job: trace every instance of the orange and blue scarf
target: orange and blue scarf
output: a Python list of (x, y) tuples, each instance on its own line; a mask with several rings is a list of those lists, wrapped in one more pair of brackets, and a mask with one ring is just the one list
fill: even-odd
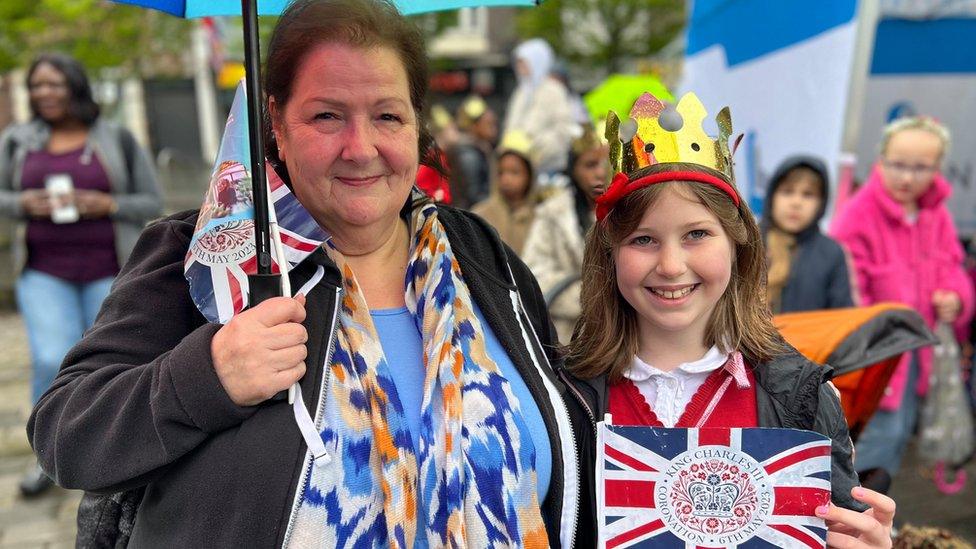
[(549, 545), (536, 494), (536, 452), (517, 398), (496, 363), (487, 354), (484, 329), (474, 312), (473, 301), (434, 205), (426, 203), (414, 208), (410, 259), (406, 276), (406, 303), (422, 336), (426, 372), (418, 449), (414, 447), (387, 361), (363, 295), (343, 255), (328, 243), (328, 252), (343, 273), (343, 295), (321, 435), (333, 461), (313, 469), (304, 486), (291, 540), (293, 547), (545, 547)]

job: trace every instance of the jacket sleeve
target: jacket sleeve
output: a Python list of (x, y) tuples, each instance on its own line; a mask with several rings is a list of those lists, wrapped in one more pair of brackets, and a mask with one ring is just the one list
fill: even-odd
[(867, 507), (854, 499), (851, 494), (852, 488), (860, 485), (858, 476), (854, 469), (853, 460), (853, 444), (849, 434), (847, 423), (837, 395), (828, 383), (822, 383), (819, 388), (818, 407), (814, 426), (814, 430), (831, 438), (832, 449), (831, 456), (831, 475), (832, 501), (837, 506), (859, 511), (864, 511)]
[(556, 247), (562, 245), (562, 239), (558, 234), (558, 228), (551, 218), (541, 211), (535, 218), (529, 229), (521, 256), (536, 279), (540, 288), (544, 292), (548, 292), (566, 277), (576, 274), (558, 261), (554, 253)]
[(851, 284), (846, 255), (841, 247), (837, 244), (834, 251), (834, 257), (827, 290), (828, 294), (828, 308), (845, 308), (854, 306)]
[(965, 253), (960, 242), (949, 211), (943, 207), (940, 213), (940, 232), (936, 249), (945, 252), (948, 256), (940, 261), (944, 262), (940, 266), (939, 279), (941, 288), (955, 292), (959, 296), (961, 303), (961, 310), (954, 324), (957, 334), (964, 333), (973, 317), (976, 306), (974, 295), (973, 281), (963, 267)]
[(878, 300), (871, 294), (870, 273), (874, 271), (874, 261), (871, 251), (871, 243), (866, 233), (857, 229), (857, 224), (852, 218), (851, 211), (849, 207), (834, 224), (832, 236), (844, 247), (849, 254), (854, 271), (854, 281), (857, 287), (853, 290), (859, 296), (859, 306), (868, 306), (873, 304)]
[(13, 180), (14, 162), (14, 141), (12, 135), (12, 128), (9, 128), (0, 135), (0, 215), (9, 218), (23, 218), (24, 214), (20, 202), (20, 193), (15, 189)]
[(119, 136), (126, 163), (127, 174), (129, 178), (128, 186), (129, 192), (124, 194), (115, 194), (113, 197), (119, 209), (113, 214), (113, 218), (137, 222), (143, 222), (158, 217), (162, 212), (162, 197), (155, 169), (147, 153), (135, 140), (131, 133), (126, 128), (119, 128)]
[[(545, 299), (551, 299), (550, 292), (568, 280), (576, 280), (561, 292), (558, 298), (546, 304), (551, 317), (560, 321), (572, 319), (574, 321), (580, 314), (580, 271), (558, 257), (558, 250), (568, 246), (559, 222), (550, 215), (551, 209), (545, 209), (537, 214), (530, 228), (521, 256), (535, 277), (543, 293)], [(545, 202), (541, 208), (547, 208)]]
[(119, 491), (145, 484), (164, 468), (205, 441), (210, 434), (235, 426), (251, 415), (256, 408), (238, 407), (227, 395), (214, 371), (210, 351), (211, 339), (220, 326), (206, 323), (191, 301), (183, 271), (183, 258), (187, 248), (189, 228), (177, 232), (178, 221), (167, 221), (148, 226), (105, 302), (93, 328), (67, 355), (57, 378), (34, 408), (26, 429), (41, 466), (63, 487), (99, 491)]

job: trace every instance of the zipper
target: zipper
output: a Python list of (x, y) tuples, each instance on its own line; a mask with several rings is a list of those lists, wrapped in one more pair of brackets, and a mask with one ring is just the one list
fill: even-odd
[(588, 404), (563, 369), (561, 369), (556, 372), (562, 379), (575, 398), (586, 412), (588, 417), (589, 417), (594, 434), (596, 434), (597, 428), (597, 423), (594, 412), (590, 408)]
[[(569, 427), (568, 431), (572, 442), (573, 453), (569, 460), (576, 471), (576, 478), (577, 488), (575, 492), (575, 503), (572, 527), (572, 536), (568, 549), (572, 549), (575, 545), (577, 534), (580, 503), (580, 473), (578, 460), (579, 450), (575, 434), (572, 428), (572, 423), (568, 413), (568, 408), (562, 395), (553, 387), (554, 391), (562, 406), (562, 410), (565, 415), (565, 419)], [(517, 317), (520, 324), (527, 323), (535, 341), (536, 347), (529, 345), (529, 350), (532, 355), (536, 356), (536, 348), (541, 350), (542, 346), (529, 317), (525, 310), (524, 305), (517, 291), (514, 291), (518, 305)], [(536, 365), (544, 386), (553, 384), (548, 379), (545, 372), (540, 369), (538, 358), (532, 361)], [(555, 372), (544, 352), (542, 352), (542, 359), (551, 371)], [(564, 452), (562, 452), (564, 465), (567, 460)], [(557, 433), (559, 424), (557, 418)]]
[[(591, 425), (595, 438), (597, 430), (597, 423), (594, 414), (585, 400), (573, 384), (568, 378), (563, 370), (561, 369), (555, 372), (563, 381), (576, 400), (580, 403), (590, 420)], [(577, 512), (577, 516), (579, 515), (580, 497), (578, 489), (577, 491), (576, 502)], [(573, 536), (573, 546), (575, 543), (578, 529), (574, 525)], [(573, 434), (574, 442), (574, 448), (579, 456), (579, 450), (576, 446), (575, 433)], [(578, 459), (577, 462), (577, 476), (579, 477), (580, 473)]]
[[(327, 399), (327, 394), (331, 384), (331, 361), (334, 350), (335, 338), (338, 329), (337, 318), (342, 296), (342, 286), (336, 288), (335, 302), (332, 317), (332, 328), (327, 351), (326, 359), (323, 366), (323, 378), (321, 383), (314, 424), (317, 432), (321, 433), (321, 426), (324, 419), (324, 410)], [(293, 531), (294, 524), (297, 519), (297, 512), (304, 495), (304, 488), (313, 466), (310, 452), (307, 449), (303, 462), (303, 471), (300, 477), (282, 544), (283, 548), (287, 547)]]

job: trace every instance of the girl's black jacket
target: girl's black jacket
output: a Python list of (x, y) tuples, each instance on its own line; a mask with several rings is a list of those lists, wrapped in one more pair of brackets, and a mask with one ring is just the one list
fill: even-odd
[[(755, 376), (759, 427), (813, 430), (832, 439), (832, 462), (831, 479), (833, 504), (850, 509), (863, 510), (864, 506), (852, 498), (851, 489), (860, 484), (852, 462), (852, 443), (839, 399), (833, 389), (827, 382), (833, 373), (831, 367), (814, 364), (790, 347), (788, 352), (768, 362), (746, 361), (752, 368)], [(600, 421), (608, 411), (608, 392), (606, 376), (586, 380), (575, 377), (566, 368), (559, 368), (558, 373), (568, 387), (570, 396), (567, 400), (579, 449), (582, 494), (579, 522), (579, 537), (574, 547), (581, 548), (596, 547), (597, 533), (595, 479), (596, 455), (596, 421)]]

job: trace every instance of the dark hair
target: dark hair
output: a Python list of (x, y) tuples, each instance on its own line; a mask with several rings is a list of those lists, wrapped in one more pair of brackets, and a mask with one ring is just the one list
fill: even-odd
[[(290, 98), (297, 71), (308, 52), (321, 44), (336, 43), (365, 48), (381, 46), (390, 48), (399, 56), (407, 75), (411, 100), (419, 128), (419, 157), (421, 164), (428, 164), (435, 155), (427, 154), (435, 143), (424, 122), (425, 103), (428, 87), (428, 62), (422, 32), (400, 13), (394, 4), (387, 0), (294, 0), (283, 13), (271, 36), (264, 75), (264, 90), (267, 98), (274, 97), (276, 104), (284, 106)], [(291, 185), (286, 166), (280, 159), (272, 128), (269, 110), (265, 106), (265, 152), (268, 159), (285, 182)]]
[[(581, 182), (577, 180), (575, 173), (577, 162), (588, 152), (605, 147), (607, 142), (600, 138), (591, 125), (583, 126), (584, 133), (573, 141), (569, 150), (567, 166), (564, 173), (569, 180), (574, 202), (574, 208), (576, 212), (580, 234), (585, 236), (594, 222), (591, 215), (592, 209), (589, 196), (581, 187)], [(606, 180), (605, 185), (610, 184)]]
[[(82, 64), (74, 58), (63, 53), (54, 52), (39, 54), (32, 62), (27, 73), (27, 82), (29, 88), (31, 77), (41, 64), (48, 64), (65, 76), (69, 92), (69, 114), (87, 126), (91, 126), (100, 115), (100, 108), (94, 100), (88, 77)], [(32, 100), (30, 106), (33, 118), (41, 118)]]

